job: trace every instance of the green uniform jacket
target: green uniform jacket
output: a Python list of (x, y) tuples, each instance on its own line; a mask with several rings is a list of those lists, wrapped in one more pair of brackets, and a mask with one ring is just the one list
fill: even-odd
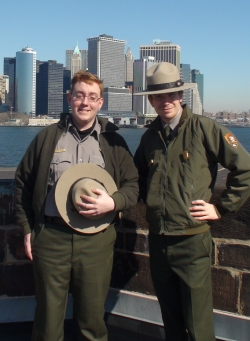
[[(48, 183), (50, 165), (57, 143), (67, 126), (67, 114), (62, 114), (61, 119), (57, 124), (53, 124), (40, 131), (31, 143), (27, 150), (16, 171), (16, 194), (15, 194), (17, 214), (17, 223), (23, 227), (24, 234), (29, 234), (36, 224), (42, 229), (45, 222), (44, 214)], [(105, 119), (98, 118), (98, 121), (101, 126), (100, 143), (100, 147), (105, 163), (105, 169), (112, 177), (117, 185), (118, 191), (113, 194), (112, 197), (115, 203), (115, 209), (117, 212), (132, 207), (137, 203), (138, 195), (138, 173), (134, 165), (132, 156), (123, 137), (115, 132), (118, 128), (113, 124)]]
[(250, 194), (250, 155), (234, 138), (231, 132), (211, 119), (198, 115), (193, 114), (188, 107), (183, 106), (183, 112), (178, 129), (178, 133), (170, 142), (167, 149), (161, 134), (162, 128), (160, 117), (158, 117), (148, 126), (148, 130), (143, 134), (140, 144), (135, 154), (134, 160), (139, 172), (140, 197), (147, 203), (146, 217), (150, 227), (150, 231), (154, 233), (176, 235), (196, 234), (206, 231), (209, 227), (206, 221), (197, 221), (190, 214), (191, 201), (201, 199), (209, 203), (216, 180), (218, 163), (229, 170), (225, 189), (215, 206), (220, 215), (237, 210), (246, 201)]

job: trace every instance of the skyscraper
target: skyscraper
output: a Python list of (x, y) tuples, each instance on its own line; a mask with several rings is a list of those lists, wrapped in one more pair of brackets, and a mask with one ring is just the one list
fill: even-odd
[(35, 117), (36, 101), (36, 52), (31, 48), (27, 47), (22, 49), (22, 51), (16, 52), (16, 103), (15, 107), (17, 112), (21, 113), (32, 114), (33, 117)]
[(73, 78), (73, 77), (78, 71), (82, 69), (82, 60), (81, 53), (78, 47), (78, 42), (77, 44), (72, 55), (71, 64), (71, 78)]
[(5, 75), (0, 75), (0, 104), (8, 104), (9, 86), (9, 76)]
[(125, 82), (133, 82), (133, 68), (134, 58), (131, 50), (129, 46), (125, 55)]
[(165, 41), (157, 39), (155, 39), (151, 45), (141, 45), (140, 48), (140, 59), (144, 58), (142, 57), (154, 56), (156, 61), (157, 60), (160, 62), (168, 62), (173, 64), (177, 66), (178, 70), (180, 70), (180, 46), (173, 44), (169, 41)]
[[(190, 64), (180, 64), (180, 77), (183, 82), (184, 80), (184, 83), (190, 83), (191, 81), (191, 73)], [(191, 109), (192, 105), (192, 89), (187, 89), (183, 91), (183, 104), (186, 103)]]
[[(146, 74), (148, 69), (157, 63), (159, 62), (157, 60), (156, 62), (154, 57), (143, 57), (142, 59), (134, 61), (133, 82), (133, 86), (134, 92), (138, 92), (141, 91), (146, 90)], [(133, 111), (134, 111), (143, 115), (156, 115), (155, 109), (152, 107), (148, 100), (148, 96), (133, 96)]]
[(63, 110), (63, 64), (58, 63), (54, 60), (50, 60), (47, 62), (41, 62), (39, 66), (39, 72), (37, 75), (37, 94), (36, 115), (47, 115), (53, 118), (59, 118), (60, 114)]
[(191, 76), (192, 82), (197, 83), (199, 94), (202, 105), (202, 106), (204, 105), (203, 100), (203, 96), (204, 82), (204, 78), (203, 74), (201, 74), (199, 70), (193, 69), (191, 71)]
[(67, 99), (67, 94), (70, 90), (71, 82), (71, 72), (65, 68), (63, 70), (63, 112), (65, 113), (69, 113), (69, 107), (70, 109)]
[(96, 74), (103, 82), (105, 87), (116, 87), (120, 88), (125, 86), (124, 77), (124, 49), (126, 41), (122, 40), (115, 39), (111, 36), (103, 34), (97, 37), (89, 38), (87, 39), (88, 43), (88, 70), (92, 73)]
[[(88, 67), (88, 50), (84, 49), (80, 49), (78, 48), (81, 54), (81, 58), (82, 62), (81, 67), (82, 70), (86, 70)], [(75, 50), (76, 49), (68, 49), (67, 51), (66, 49), (66, 54), (65, 67), (66, 69), (71, 71), (72, 57)], [(78, 44), (77, 44), (75, 48), (78, 47)]]
[(4, 75), (10, 76), (9, 77), (9, 88), (8, 103), (11, 108), (15, 111), (15, 76), (16, 70), (15, 72), (16, 64), (16, 58), (10, 57), (5, 57), (4, 60)]

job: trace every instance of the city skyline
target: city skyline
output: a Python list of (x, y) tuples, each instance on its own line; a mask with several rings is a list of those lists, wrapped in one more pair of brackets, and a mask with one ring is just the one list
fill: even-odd
[(78, 41), (79, 49), (87, 49), (87, 39), (103, 34), (112, 35), (115, 39), (126, 40), (125, 51), (130, 47), (135, 59), (139, 59), (140, 46), (152, 44), (154, 39), (167, 40), (181, 47), (181, 63), (190, 64), (192, 69), (198, 69), (204, 76), (204, 110), (215, 112), (225, 110), (237, 112), (250, 109), (250, 99), (248, 94), (250, 86), (250, 65), (249, 60), (250, 46), (247, 32), (249, 32), (248, 17), (250, 6), (249, 2), (244, 0), (240, 7), (235, 1), (224, 1), (214, 2), (205, 0), (202, 4), (191, 4), (180, 0), (177, 6), (161, 0), (156, 5), (152, 3), (146, 3), (141, 0), (134, 2), (128, 0), (122, 4), (111, 0), (108, 4), (98, 2), (94, 9), (91, 4), (84, 4), (83, 15), (79, 20), (77, 15), (83, 3), (77, 0), (72, 1), (69, 8), (64, 8), (59, 1), (49, 2), (45, 0), (39, 8), (37, 3), (19, 2), (15, 0), (11, 3), (6, 3), (3, 9), (3, 26), (6, 32), (1, 40), (0, 59), (0, 74), (3, 74), (3, 57), (15, 57), (15, 53), (27, 45), (37, 51), (37, 60), (54, 60), (65, 65), (65, 50), (74, 48)]

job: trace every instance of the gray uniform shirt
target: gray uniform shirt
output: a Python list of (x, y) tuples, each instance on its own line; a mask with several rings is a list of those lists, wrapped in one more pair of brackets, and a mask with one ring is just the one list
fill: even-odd
[(73, 125), (70, 117), (69, 116), (67, 129), (62, 135), (57, 144), (50, 166), (50, 173), (48, 185), (48, 194), (46, 200), (45, 211), (45, 215), (50, 216), (60, 216), (55, 203), (55, 189), (57, 181), (65, 171), (74, 165), (81, 163), (92, 163), (100, 166), (104, 169), (105, 165), (104, 160), (99, 147), (99, 142), (100, 126), (98, 123), (97, 119), (94, 127), (91, 133), (82, 140), (81, 140), (77, 131)]

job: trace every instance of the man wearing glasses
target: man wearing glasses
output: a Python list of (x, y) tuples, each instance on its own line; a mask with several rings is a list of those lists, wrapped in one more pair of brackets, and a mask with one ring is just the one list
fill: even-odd
[[(58, 208), (55, 194), (62, 175), (80, 164), (93, 164), (106, 171), (114, 180), (117, 190), (111, 196), (103, 190), (90, 188), (96, 197), (84, 196), (84, 201), (77, 204), (81, 207), (79, 214), (86, 218), (97, 218), (109, 213), (124, 210), (136, 204), (138, 195), (137, 172), (126, 143), (122, 137), (116, 133), (117, 127), (105, 119), (96, 117), (103, 104), (102, 92), (103, 84), (96, 76), (88, 72), (80, 71), (72, 78), (71, 90), (68, 96), (68, 102), (71, 108), (71, 115), (62, 114), (59, 122), (44, 129), (35, 137), (25, 154), (16, 172), (16, 186), (17, 222), (23, 227), (25, 251), (28, 258), (33, 261), (37, 305), (35, 315), (32, 341), (64, 341), (63, 325), (70, 283), (74, 302), (74, 315), (78, 328), (79, 340), (107, 341), (107, 331), (104, 320), (104, 305), (109, 286), (113, 260), (113, 248), (116, 236), (114, 225), (115, 218), (106, 229), (96, 233), (80, 233), (69, 226), (60, 215)], [(99, 174), (90, 174), (95, 178)]]

